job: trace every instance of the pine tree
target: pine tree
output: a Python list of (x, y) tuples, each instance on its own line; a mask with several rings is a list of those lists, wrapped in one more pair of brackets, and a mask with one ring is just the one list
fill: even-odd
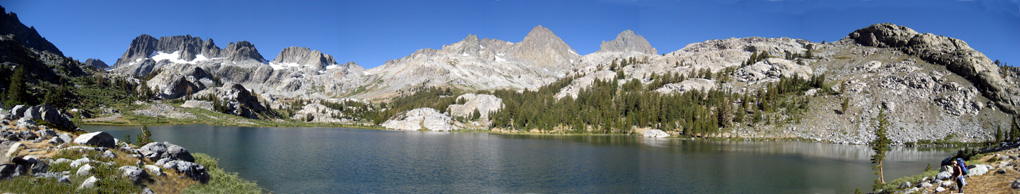
[(1005, 137), (1004, 136), (1002, 131), (1001, 126), (997, 126), (997, 128), (995, 132), (995, 142), (1003, 142)]
[(151, 132), (146, 128), (148, 127), (143, 125), (142, 129), (141, 127), (142, 133), (143, 134), (140, 134), (136, 137), (137, 139), (136, 145), (141, 146), (143, 146), (149, 143), (152, 143), (153, 141), (151, 138)]
[(472, 112), (471, 119), (471, 120), (475, 120), (479, 119), (481, 115), (479, 110), (477, 109), (476, 109)]
[(887, 130), (889, 123), (884, 112), (884, 108), (880, 108), (879, 116), (876, 119), (878, 123), (876, 124), (878, 125), (875, 130), (876, 139), (871, 142), (871, 147), (875, 154), (871, 156), (871, 161), (874, 165), (872, 169), (876, 171), (875, 174), (879, 176), (875, 181), (875, 184), (873, 185), (873, 189), (876, 190), (880, 189), (887, 182), (884, 180), (883, 163), (888, 146), (891, 141), (887, 136)]
[(7, 94), (6, 103), (9, 107), (20, 104), (25, 104), (28, 97), (26, 93), (27, 88), (25, 84), (25, 80), (26, 74), (25, 65), (20, 65), (13, 71), (15, 72), (11, 75), (9, 87), (7, 89)]
[(1009, 141), (1011, 142), (1016, 140), (1020, 134), (1020, 125), (1018, 125), (1017, 120), (1019, 118), (1014, 118), (1013, 121), (1012, 128), (1009, 134), (1007, 141)]
[(842, 102), (841, 105), (841, 114), (846, 114), (847, 110), (848, 112), (849, 104), (849, 99), (848, 97), (844, 97)]

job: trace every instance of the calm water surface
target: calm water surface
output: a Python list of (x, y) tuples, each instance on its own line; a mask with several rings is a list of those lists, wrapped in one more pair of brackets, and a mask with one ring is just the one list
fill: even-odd
[[(258, 128), (197, 125), (149, 126), (155, 140), (171, 142), (183, 146), (192, 152), (201, 152), (220, 159), (220, 167), (256, 182), (272, 191), (279, 193), (427, 193), (435, 192), (500, 193), (538, 192), (543, 193), (847, 193), (857, 188), (868, 191), (875, 177), (869, 163), (870, 149), (865, 146), (796, 142), (750, 142), (662, 139), (649, 139), (633, 136), (544, 136), (388, 131), (333, 128)], [(930, 150), (910, 148), (894, 148), (887, 156), (886, 176), (889, 180), (902, 176), (920, 173), (928, 163), (934, 163), (951, 154), (948, 150)], [(106, 131), (118, 138), (140, 134), (140, 127), (86, 126), (87, 131)]]

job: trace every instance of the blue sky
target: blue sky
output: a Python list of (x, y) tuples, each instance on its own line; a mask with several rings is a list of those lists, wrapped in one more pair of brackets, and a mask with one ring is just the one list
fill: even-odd
[(749, 36), (801, 38), (816, 42), (838, 40), (854, 30), (873, 24), (888, 22), (910, 27), (921, 33), (927, 32), (962, 39), (992, 59), (999, 59), (1013, 66), (1020, 65), (1020, 0), (968, 1), (945, 0), (847, 1), (818, 1), (802, 0), (752, 1), (734, 0), (712, 1), (701, 0), (685, 1), (605, 0), (584, 1), (566, 0), (406, 1), (379, 0), (371, 1), (197, 1), (187, 0), (165, 1), (130, 1), (116, 0), (92, 1), (70, 0), (65, 1), (5, 0), (0, 5), (17, 14), (23, 23), (34, 27), (67, 55), (78, 59), (99, 58), (112, 65), (127, 49), (131, 40), (142, 33), (157, 37), (188, 34), (213, 39), (222, 49), (230, 42), (245, 40), (252, 42), (267, 59), (272, 60), (284, 48), (291, 46), (309, 47), (334, 56), (340, 63), (352, 61), (369, 68), (383, 64), (387, 60), (401, 58), (421, 48), (436, 48), (459, 41), (468, 35), (518, 42), (535, 26), (543, 24), (581, 54), (597, 51), (601, 41), (613, 39), (621, 31), (631, 29), (642, 35), (661, 53), (679, 50), (688, 44), (707, 40)]

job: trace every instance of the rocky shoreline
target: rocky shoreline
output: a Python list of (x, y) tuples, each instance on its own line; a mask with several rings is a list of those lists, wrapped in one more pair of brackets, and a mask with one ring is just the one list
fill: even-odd
[[(969, 171), (965, 178), (967, 185), (963, 187), (964, 192), (973, 193), (1013, 193), (1020, 192), (1020, 177), (1020, 162), (1020, 143), (1014, 142), (1004, 142), (994, 147), (977, 149), (977, 154), (970, 156), (966, 156)], [(936, 171), (929, 171), (922, 175), (912, 176), (917, 179), (902, 178), (890, 183), (895, 187), (879, 193), (940, 193), (948, 191), (959, 192), (954, 178), (952, 178), (953, 170), (950, 161), (959, 156), (952, 156), (941, 161), (941, 167)]]
[[(5, 152), (0, 156), (0, 185), (6, 182), (30, 181), (50, 183), (42, 189), (52, 189), (73, 187), (75, 192), (87, 192), (178, 193), (191, 185), (208, 183), (211, 178), (205, 166), (197, 163), (196, 158), (186, 148), (167, 142), (153, 142), (140, 146), (130, 144), (101, 131), (88, 133), (74, 125), (69, 116), (45, 105), (35, 106), (19, 106), (10, 110), (0, 109), (0, 150)], [(0, 191), (9, 192), (9, 185), (0, 187)]]

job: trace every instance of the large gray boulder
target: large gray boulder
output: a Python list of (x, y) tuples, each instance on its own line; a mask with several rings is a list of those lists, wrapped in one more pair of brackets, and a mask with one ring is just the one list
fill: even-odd
[(121, 175), (121, 177), (126, 177), (131, 180), (135, 183), (140, 183), (144, 180), (148, 179), (149, 177), (148, 173), (144, 170), (141, 168), (134, 166), (123, 166), (119, 168), (118, 169)]
[(73, 143), (84, 145), (88, 145), (92, 146), (113, 148), (116, 146), (114, 137), (108, 133), (101, 131), (95, 132), (83, 134), (74, 139)]
[(29, 107), (30, 106), (22, 105), (14, 105), (16, 106), (12, 107), (10, 111), (13, 115), (13, 116), (17, 118), (24, 117), (25, 110), (26, 111)]
[(989, 167), (990, 166), (978, 164), (980, 165), (976, 165), (972, 168), (969, 168), (967, 172), (968, 172), (968, 175), (972, 175), (977, 176), (987, 174), (985, 173), (989, 172)]
[(949, 180), (951, 177), (953, 175), (949, 173), (951, 172), (944, 171), (939, 173), (938, 173), (936, 177), (939, 180)]
[(32, 120), (40, 120), (45, 121), (55, 128), (66, 131), (74, 131), (79, 128), (71, 121), (72, 117), (66, 114), (61, 113), (59, 110), (48, 105), (42, 105), (29, 107), (20, 105), (15, 107), (15, 116), (23, 119)]
[(18, 167), (18, 165), (14, 164), (0, 164), (0, 180), (4, 179), (11, 178), (17, 175)]
[(84, 189), (93, 188), (96, 186), (100, 179), (99, 179), (94, 176), (91, 176), (85, 180), (78, 189)]
[(184, 148), (180, 146), (166, 142), (154, 142), (145, 145), (137, 150), (142, 153), (142, 155), (152, 161), (157, 161), (162, 159), (181, 160), (190, 162), (194, 162), (194, 157)]
[(91, 174), (91, 170), (94, 168), (90, 165), (92, 164), (85, 164), (79, 168), (76, 172), (75, 174), (79, 176), (88, 176)]
[(210, 177), (204, 166), (191, 162), (179, 160), (171, 160), (173, 161), (164, 162), (161, 167), (168, 169), (172, 169), (179, 173), (186, 175), (188, 177), (203, 183), (207, 183)]

